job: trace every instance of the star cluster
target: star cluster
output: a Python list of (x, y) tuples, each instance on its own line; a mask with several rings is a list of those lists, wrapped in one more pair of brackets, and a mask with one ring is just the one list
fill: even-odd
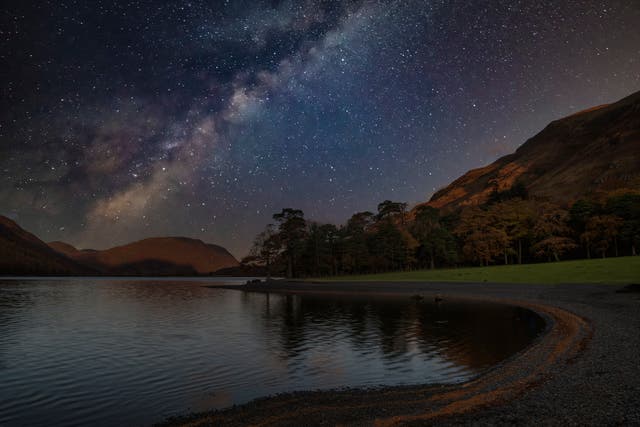
[(468, 169), (479, 166), (513, 150), (553, 119), (594, 105), (614, 101), (640, 88), (640, 3), (633, 1), (447, 1), (425, 0), (383, 1), (121, 1), (62, 1), (14, 2), (1, 13), (0, 52), (3, 79), (0, 122), (0, 211), (47, 240), (61, 239), (82, 247), (102, 248), (153, 235), (184, 235), (222, 244), (239, 256), (244, 255), (254, 234), (282, 207), (301, 207), (309, 218), (342, 223), (353, 212), (372, 209), (384, 199), (418, 203)]

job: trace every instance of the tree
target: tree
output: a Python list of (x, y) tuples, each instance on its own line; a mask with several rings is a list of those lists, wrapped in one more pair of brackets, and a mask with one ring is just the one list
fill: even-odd
[(606, 258), (606, 254), (613, 241), (616, 257), (617, 255), (617, 239), (623, 223), (622, 219), (614, 215), (601, 215), (590, 218), (586, 225), (585, 233), (583, 233), (584, 239), (589, 244), (598, 252), (601, 254), (602, 258)]
[(504, 248), (508, 239), (504, 232), (495, 228), (487, 228), (482, 231), (474, 231), (466, 236), (462, 250), (465, 257), (471, 261), (478, 263), (482, 266), (488, 266), (492, 261), (496, 257), (503, 253)]
[(533, 234), (536, 241), (532, 249), (539, 256), (546, 256), (550, 259), (552, 256), (557, 262), (562, 254), (575, 247), (573, 240), (569, 237), (571, 233), (571, 229), (568, 225), (569, 217), (569, 212), (557, 206), (550, 203), (542, 203), (537, 205), (537, 214), (533, 228)]
[(371, 267), (371, 254), (367, 243), (368, 239), (368, 233), (370, 233), (375, 223), (375, 215), (370, 212), (367, 211), (354, 214), (348, 221), (341, 231), (342, 236), (341, 241), (341, 263), (343, 268), (350, 273), (370, 271)]
[(346, 227), (347, 231), (351, 234), (356, 233), (364, 233), (372, 227), (375, 222), (375, 215), (371, 212), (366, 211), (353, 214), (351, 218), (347, 222)]
[(440, 259), (448, 263), (455, 261), (457, 257), (454, 238), (441, 221), (439, 211), (432, 207), (425, 205), (421, 205), (415, 209), (415, 216), (410, 228), (413, 236), (419, 244), (419, 255), (425, 254), (428, 259), (428, 264), (430, 269), (435, 269), (436, 258)]
[(378, 215), (377, 219), (380, 220), (388, 218), (399, 218), (401, 226), (404, 226), (406, 221), (406, 213), (407, 203), (393, 202), (389, 200), (385, 200), (377, 206), (378, 211)]
[(568, 224), (574, 230), (574, 235), (579, 238), (585, 249), (587, 258), (591, 258), (591, 243), (592, 238), (591, 233), (586, 233), (586, 225), (590, 218), (592, 218), (601, 208), (595, 203), (589, 200), (584, 199), (580, 199), (572, 205), (569, 211), (569, 217)]
[(338, 241), (338, 230), (336, 226), (332, 224), (324, 224), (312, 223), (309, 227), (306, 243), (305, 258), (307, 262), (302, 268), (306, 267), (306, 272), (315, 276), (328, 275), (333, 275), (337, 274), (336, 251), (336, 244)]
[(368, 235), (367, 242), (370, 251), (373, 256), (374, 267), (376, 270), (383, 271), (403, 269), (408, 266), (410, 262), (410, 258), (409, 254), (412, 247), (409, 234), (399, 228), (389, 218), (378, 222), (375, 226), (373, 232)]
[[(508, 237), (507, 244), (505, 248), (505, 265), (507, 262), (507, 254), (516, 252), (518, 265), (522, 263), (523, 249), (523, 241), (528, 239), (531, 235), (534, 221), (534, 213), (530, 202), (518, 198), (514, 198), (490, 206), (489, 212), (492, 217), (496, 227), (504, 231)], [(514, 241), (516, 244), (516, 248), (511, 248)]]
[(620, 239), (630, 250), (631, 255), (635, 256), (637, 253), (637, 248), (640, 244), (640, 193), (636, 192), (626, 192), (622, 194), (613, 194), (607, 199), (606, 206), (606, 212), (621, 219), (622, 223), (620, 227), (619, 234)]
[(414, 249), (418, 245), (413, 237), (406, 229), (406, 214), (407, 204), (400, 202), (393, 202), (388, 199), (378, 205), (378, 214), (376, 217), (376, 222), (372, 228), (373, 240), (369, 239), (369, 243), (375, 241), (377, 245), (383, 245), (379, 248), (369, 245), (371, 252), (378, 255), (378, 259), (382, 262), (386, 270), (406, 269), (413, 261)]
[(440, 227), (439, 220), (439, 211), (432, 207), (423, 205), (416, 208), (414, 220), (411, 227), (411, 231), (414, 236), (428, 254), (429, 258), (429, 269), (435, 269), (435, 253), (437, 249), (437, 242), (434, 241), (434, 237), (436, 230)]
[(470, 207), (463, 210), (454, 233), (463, 240), (463, 245), (462, 249), (464, 257), (473, 262), (482, 265), (488, 265), (496, 257), (504, 253), (505, 248), (508, 246), (508, 237), (505, 231), (495, 226), (492, 216), (484, 209), (477, 207)]
[(285, 208), (279, 213), (273, 215), (273, 219), (278, 223), (279, 240), (282, 250), (287, 261), (287, 277), (295, 277), (296, 271), (296, 261), (302, 250), (306, 233), (306, 223), (303, 211), (289, 208)]
[(571, 238), (556, 236), (549, 236), (535, 244), (532, 248), (535, 256), (542, 257), (549, 259), (553, 258), (555, 261), (559, 261), (561, 255), (577, 246)]
[(265, 266), (267, 274), (267, 279), (271, 279), (271, 267), (274, 260), (279, 252), (280, 242), (278, 241), (279, 237), (274, 228), (274, 224), (268, 224), (263, 231), (257, 235), (250, 250), (250, 257), (257, 261), (260, 264)]

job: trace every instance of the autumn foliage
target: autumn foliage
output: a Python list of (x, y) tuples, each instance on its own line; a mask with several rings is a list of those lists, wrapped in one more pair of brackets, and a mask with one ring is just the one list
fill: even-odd
[(408, 212), (406, 203), (386, 201), (379, 204), (376, 212), (360, 212), (355, 214), (343, 225), (321, 224), (305, 219), (302, 210), (285, 209), (273, 216), (274, 220), (255, 240), (249, 259), (268, 267), (270, 274), (281, 274), (290, 277), (328, 276), (471, 265), (513, 264), (581, 258), (635, 255), (640, 244), (640, 193), (633, 191), (620, 191), (596, 198), (579, 200), (566, 206), (560, 206), (544, 200), (530, 199), (520, 186), (512, 190), (495, 195), (484, 205), (466, 207), (456, 212), (443, 212), (428, 205), (420, 205)]

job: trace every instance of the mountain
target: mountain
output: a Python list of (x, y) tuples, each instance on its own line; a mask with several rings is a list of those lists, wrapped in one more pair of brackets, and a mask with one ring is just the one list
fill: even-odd
[(0, 274), (21, 275), (71, 275), (94, 274), (95, 270), (83, 265), (52, 249), (45, 243), (32, 234), (26, 231), (13, 221), (6, 217), (0, 215)]
[(512, 154), (502, 157), (490, 165), (469, 171), (446, 187), (436, 192), (427, 204), (439, 209), (452, 210), (465, 206), (485, 203), (493, 191), (506, 191), (516, 184), (523, 185), (531, 196), (550, 200), (562, 204), (568, 204), (582, 197), (620, 188), (640, 189), (640, 91), (613, 104), (598, 106), (552, 122), (542, 131), (527, 141)]
[(150, 238), (105, 250), (79, 250), (69, 244), (57, 241), (47, 244), (23, 229), (9, 218), (0, 215), (0, 274), (11, 275), (179, 275), (196, 275), (209, 274), (218, 270), (238, 267), (239, 263), (225, 248), (193, 239), (181, 237), (172, 237)]
[(48, 242), (47, 245), (54, 250), (68, 257), (73, 257), (80, 253), (84, 251), (79, 250), (73, 246), (67, 243), (60, 241), (54, 241), (52, 242)]
[(196, 275), (209, 274), (224, 268), (236, 267), (240, 264), (226, 249), (220, 246), (205, 243), (199, 240), (181, 237), (161, 237), (146, 239), (104, 250), (79, 250), (64, 242), (49, 242), (50, 247), (82, 264), (90, 266), (106, 274), (127, 275)]

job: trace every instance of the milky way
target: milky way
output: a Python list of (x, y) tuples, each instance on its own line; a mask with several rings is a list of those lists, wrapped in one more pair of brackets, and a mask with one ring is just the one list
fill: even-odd
[(472, 167), (481, 166), (514, 149), (554, 119), (591, 106), (614, 101), (640, 88), (640, 1), (373, 1), (165, 2), (155, 1), (86, 1), (14, 2), (2, 11), (0, 50), (3, 79), (0, 124), (0, 211), (46, 240), (60, 239), (82, 247), (102, 248), (149, 236), (184, 235), (224, 245), (239, 257), (245, 254), (253, 236), (283, 207), (302, 208), (309, 218), (340, 223), (357, 210), (374, 210), (378, 202), (387, 199), (414, 203), (426, 200), (435, 190)]

